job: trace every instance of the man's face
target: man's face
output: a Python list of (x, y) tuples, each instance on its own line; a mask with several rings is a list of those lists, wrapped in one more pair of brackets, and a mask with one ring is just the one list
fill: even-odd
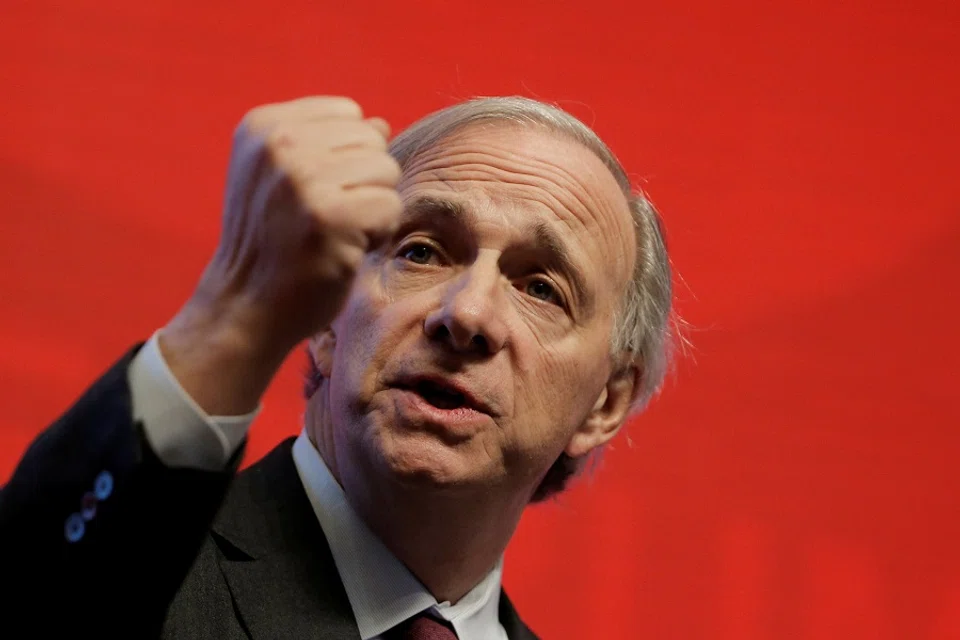
[(621, 421), (625, 401), (611, 408), (609, 380), (613, 371), (609, 348), (614, 318), (633, 268), (635, 240), (627, 203), (612, 175), (592, 152), (578, 144), (546, 132), (501, 125), (468, 128), (418, 156), (408, 167), (399, 188), (406, 207), (398, 232), (380, 251), (370, 254), (359, 271), (353, 290), (331, 333), (311, 347), (328, 381), (323, 393), (330, 418), (325, 441), (331, 444), (342, 484), (352, 482), (346, 475), (372, 473), (430, 486), (502, 488), (525, 500), (562, 451), (579, 457), (613, 435), (596, 433), (597, 419)]

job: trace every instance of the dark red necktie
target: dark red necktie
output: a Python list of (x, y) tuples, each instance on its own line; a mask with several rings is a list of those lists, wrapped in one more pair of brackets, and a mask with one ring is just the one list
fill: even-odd
[(387, 632), (384, 636), (385, 640), (458, 640), (457, 635), (448, 622), (434, 619), (424, 612), (405, 621)]

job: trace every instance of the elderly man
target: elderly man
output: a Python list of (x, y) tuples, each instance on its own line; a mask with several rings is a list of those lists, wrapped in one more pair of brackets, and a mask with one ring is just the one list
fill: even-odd
[[(524, 98), (480, 98), (431, 114), (388, 143), (388, 126), (347, 98), (319, 97), (254, 108), (237, 129), (228, 178), (220, 243), (191, 297), (169, 323), (105, 374), (71, 409), (32, 444), (0, 497), (0, 538), (7, 587), (5, 629), (26, 619), (31, 638), (48, 631), (99, 630), (104, 636), (191, 638), (459, 638), (463, 640), (533, 638), (501, 589), (502, 556), (526, 506), (561, 490), (587, 457), (613, 438), (632, 408), (643, 407), (662, 381), (668, 356), (671, 295), (668, 261), (656, 212), (631, 186), (616, 158), (589, 128), (559, 109)], [(288, 353), (306, 339), (309, 364), (304, 431), (234, 478), (247, 432), (265, 390)]]

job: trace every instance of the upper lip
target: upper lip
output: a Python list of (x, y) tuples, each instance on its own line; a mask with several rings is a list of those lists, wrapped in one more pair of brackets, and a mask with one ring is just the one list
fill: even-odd
[(430, 374), (417, 374), (400, 377), (394, 386), (415, 392), (419, 384), (430, 383), (447, 391), (457, 393), (463, 396), (465, 405), (475, 410), (492, 415), (493, 411), (489, 404), (484, 401), (462, 383), (440, 375)]

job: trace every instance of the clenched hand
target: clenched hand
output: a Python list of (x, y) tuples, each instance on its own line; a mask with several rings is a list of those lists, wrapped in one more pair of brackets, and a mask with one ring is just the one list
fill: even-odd
[(341, 309), (363, 256), (394, 232), (402, 207), (396, 188), (401, 169), (386, 150), (389, 128), (381, 118), (365, 118), (359, 106), (349, 98), (313, 97), (255, 108), (247, 114), (236, 131), (229, 169), (220, 242), (192, 297), (161, 333), (161, 350), (182, 387), (211, 415), (244, 413), (254, 408), (286, 354), (300, 341), (327, 326)]

